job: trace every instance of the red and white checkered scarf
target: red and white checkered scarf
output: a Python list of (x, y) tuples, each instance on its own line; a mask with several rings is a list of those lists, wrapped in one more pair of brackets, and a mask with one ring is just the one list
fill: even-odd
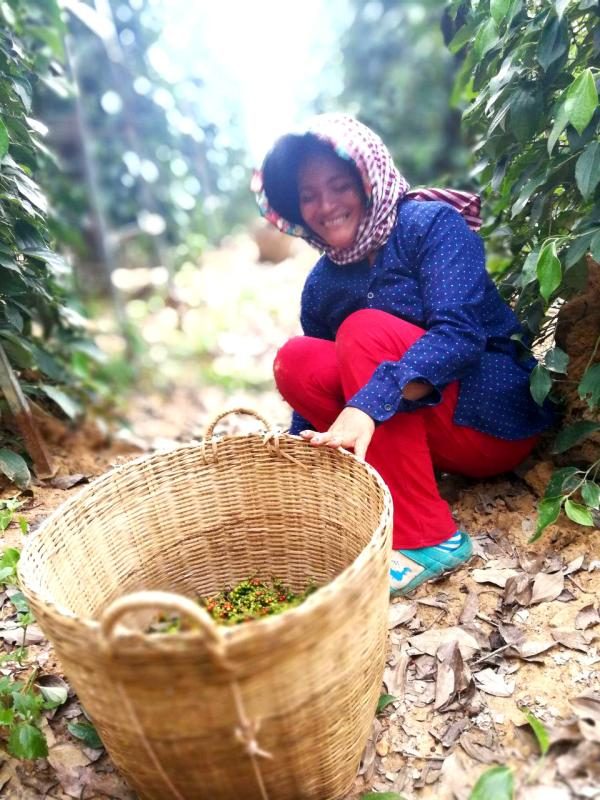
[(283, 219), (270, 205), (263, 188), (262, 172), (255, 172), (251, 188), (255, 192), (261, 213), (273, 224), (283, 232), (302, 237), (337, 264), (346, 264), (359, 261), (378, 249), (387, 241), (396, 221), (398, 201), (404, 196), (418, 200), (433, 200), (447, 202), (461, 213), (471, 229), (477, 231), (481, 226), (479, 195), (448, 189), (431, 188), (409, 191), (409, 184), (397, 169), (389, 152), (378, 135), (353, 117), (337, 113), (330, 113), (316, 116), (304, 131), (331, 145), (334, 152), (343, 159), (352, 161), (360, 174), (366, 198), (366, 210), (358, 229), (354, 243), (350, 247), (341, 249), (331, 247), (305, 226), (295, 224)]

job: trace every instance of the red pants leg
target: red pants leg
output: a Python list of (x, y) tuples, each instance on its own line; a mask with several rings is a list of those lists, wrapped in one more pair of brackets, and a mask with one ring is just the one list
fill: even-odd
[[(442, 402), (434, 407), (396, 415), (376, 428), (365, 458), (376, 468), (388, 485), (394, 501), (394, 548), (415, 548), (437, 544), (450, 536), (457, 528), (446, 502), (439, 496), (433, 470), (433, 464), (449, 471), (480, 477), (499, 473), (512, 468), (524, 458), (535, 444), (537, 437), (513, 442), (499, 439), (453, 423), (452, 419), (458, 396), (458, 382), (444, 389)], [(275, 377), (279, 390), (290, 405), (320, 431), (327, 430), (351, 396), (369, 380), (380, 362), (400, 359), (414, 341), (424, 334), (423, 330), (392, 315), (376, 310), (364, 310), (351, 314), (340, 327), (335, 343), (309, 337), (295, 337), (280, 349), (275, 364)]]

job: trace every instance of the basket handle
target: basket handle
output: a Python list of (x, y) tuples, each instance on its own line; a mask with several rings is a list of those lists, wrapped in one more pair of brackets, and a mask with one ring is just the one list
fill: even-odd
[(242, 414), (254, 417), (257, 420), (262, 423), (265, 429), (269, 429), (269, 425), (265, 419), (255, 411), (244, 408), (237, 408), (235, 409), (228, 410), (216, 416), (206, 429), (205, 435), (205, 439), (209, 439), (213, 436), (214, 429), (218, 422), (230, 414)]
[(162, 591), (137, 591), (116, 599), (103, 612), (100, 619), (100, 626), (101, 632), (109, 648), (115, 647), (115, 627), (118, 621), (127, 613), (143, 610), (173, 610), (190, 619), (197, 624), (206, 639), (206, 645), (211, 657), (217, 666), (224, 668), (228, 668), (226, 656), (226, 645), (224, 636), (210, 616), (200, 605), (188, 598), (178, 594)]

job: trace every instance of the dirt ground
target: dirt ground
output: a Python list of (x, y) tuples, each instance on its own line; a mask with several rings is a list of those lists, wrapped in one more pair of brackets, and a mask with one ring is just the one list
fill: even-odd
[[(600, 673), (598, 593), (600, 586), (600, 539), (597, 532), (562, 520), (533, 545), (527, 543), (535, 527), (535, 505), (551, 465), (537, 458), (515, 473), (480, 483), (440, 475), (441, 490), (450, 502), (458, 524), (475, 538), (476, 556), (466, 568), (390, 605), (389, 652), (382, 693), (394, 698), (376, 718), (353, 791), (346, 800), (358, 800), (366, 791), (396, 792), (407, 800), (466, 800), (480, 775), (491, 766), (504, 763), (513, 769), (516, 797), (523, 800), (562, 800), (568, 798), (600, 798)], [(23, 512), (32, 534), (43, 519), (86, 481), (131, 458), (197, 438), (216, 415), (226, 408), (252, 407), (272, 423), (287, 423), (288, 410), (272, 389), (258, 392), (203, 384), (190, 376), (130, 399), (127, 410), (128, 428), (120, 430), (90, 421), (76, 429), (47, 420), (44, 433), (58, 467), (57, 480), (37, 482), (24, 497)], [(49, 758), (20, 763), (0, 748), (0, 796), (8, 800), (42, 798), (114, 798), (133, 800), (134, 796), (113, 768), (105, 752), (84, 746), (66, 732), (67, 721), (83, 719), (77, 699), (74, 695), (44, 723), (50, 750)], [(305, 270), (285, 262), (277, 268), (253, 265), (254, 276), (237, 271), (231, 281), (250, 281), (273, 282), (277, 315), (267, 342), (252, 356), (263, 365), (271, 361), (275, 346), (295, 324), (295, 307), (290, 310), (289, 294), (299, 286)], [(26, 675), (36, 664), (43, 674), (60, 675), (60, 667), (42, 633), (31, 625), (27, 659), (21, 670), (8, 660), (0, 664), (0, 674)], [(544, 725), (550, 748), (541, 760), (540, 747), (523, 713), (528, 710)], [(4, 533), (0, 546), (20, 546), (24, 536), (14, 523)], [(0, 593), (0, 621), (9, 621), (14, 610), (6, 593)], [(7, 653), (15, 646), (6, 641), (0, 647)], [(14, 488), (5, 487), (3, 497), (14, 496)], [(207, 266), (223, 270), (216, 260)], [(251, 314), (249, 325), (256, 329), (256, 320)], [(478, 797), (497, 800), (492, 793)]]

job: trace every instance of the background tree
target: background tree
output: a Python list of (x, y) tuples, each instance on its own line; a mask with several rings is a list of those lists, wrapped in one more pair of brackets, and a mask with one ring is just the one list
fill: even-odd
[(354, 18), (342, 39), (342, 68), (344, 88), (339, 102), (379, 133), (390, 148), (399, 166), (413, 185), (440, 182), (450, 178), (457, 187), (464, 187), (467, 180), (468, 151), (462, 139), (459, 112), (448, 104), (459, 60), (444, 47), (442, 30), (444, 3), (439, 0), (397, 3), (392, 0), (372, 0), (367, 3), (352, 0)]
[[(597, 263), (600, 258), (600, 160), (598, 88), (600, 67), (599, 6), (595, 0), (557, 0), (543, 4), (533, 0), (483, 0), (477, 3), (458, 1), (450, 4), (450, 17), (457, 21), (450, 49), (464, 58), (453, 95), (465, 102), (464, 124), (474, 144), (477, 159), (476, 170), (486, 201), (487, 217), (484, 232), (500, 258), (496, 260), (497, 276), (506, 297), (511, 299), (529, 335), (525, 345), (534, 340), (543, 359), (532, 375), (532, 395), (541, 405), (549, 395), (566, 400), (566, 421), (571, 423), (560, 432), (552, 449), (556, 455), (568, 451), (577, 464), (563, 466), (554, 473), (540, 507), (537, 536), (564, 511), (572, 520), (591, 527), (600, 504), (598, 444), (600, 389), (600, 282)], [(571, 450), (590, 435), (590, 442)]]
[[(83, 333), (82, 319), (69, 303), (70, 275), (68, 266), (52, 247), (52, 240), (48, 227), (48, 203), (36, 180), (39, 170), (39, 158), (45, 147), (39, 137), (44, 128), (32, 117), (32, 86), (38, 74), (44, 76), (47, 63), (36, 55), (60, 24), (58, 8), (52, 0), (41, 3), (31, 13), (22, 0), (11, 0), (0, 5), (0, 341), (26, 392), (31, 396), (59, 406), (68, 415), (74, 416), (79, 410), (74, 398), (91, 388), (85, 377), (76, 370), (75, 361), (81, 358), (80, 367), (93, 356), (93, 346)], [(0, 460), (0, 470), (24, 483), (28, 478), (25, 462), (7, 456), (4, 448)], [(0, 433), (1, 445), (19, 450), (19, 442), (5, 425)], [(71, 395), (64, 393), (65, 386), (71, 387)]]
[[(99, 287), (97, 263), (115, 254), (103, 252), (102, 237), (109, 237), (110, 250), (121, 247), (127, 252), (120, 264), (162, 264), (174, 269), (185, 258), (198, 253), (208, 238), (214, 240), (224, 232), (214, 212), (223, 208), (223, 195), (249, 179), (246, 170), (234, 168), (242, 163), (238, 150), (223, 144), (223, 132), (202, 115), (203, 86), (199, 78), (172, 82), (160, 73), (154, 48), (161, 31), (160, 11), (146, 0), (129, 3), (124, 0), (97, 0), (93, 3), (69, 3), (66, 30), (72, 85), (65, 80), (61, 37), (46, 43), (54, 80), (39, 82), (34, 105), (49, 130), (48, 145), (57, 158), (47, 164), (47, 180), (54, 208), (54, 230), (60, 241), (72, 249), (83, 275), (82, 288)], [(223, 189), (222, 175), (229, 167), (230, 179)], [(95, 187), (90, 184), (89, 167), (95, 171)], [(79, 104), (72, 89), (79, 90)], [(98, 216), (104, 216), (105, 232)]]

